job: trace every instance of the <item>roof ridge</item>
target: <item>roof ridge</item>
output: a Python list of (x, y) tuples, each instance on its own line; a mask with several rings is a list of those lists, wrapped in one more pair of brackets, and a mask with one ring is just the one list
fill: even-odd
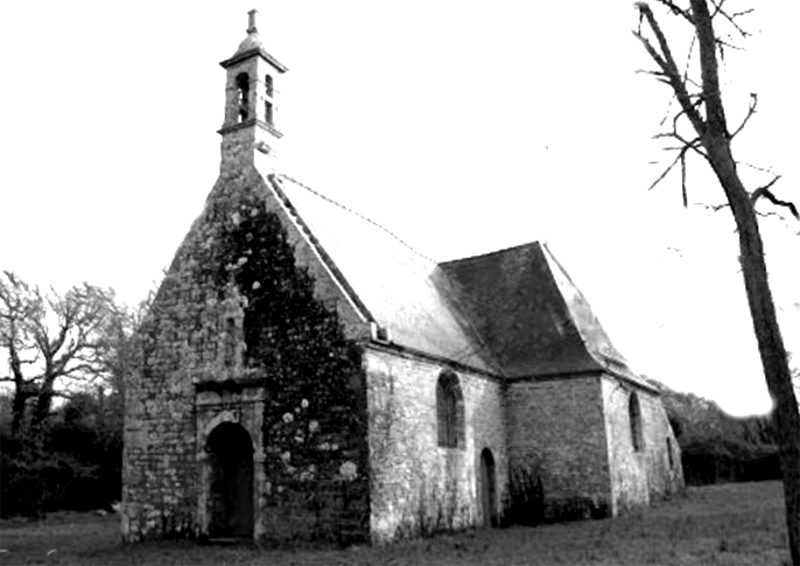
[(452, 259), (438, 263), (441, 266), (467, 261), (469, 261), (506, 253), (510, 251), (532, 246), (537, 246), (541, 247), (547, 244), (544, 240), (537, 239), (526, 243), (516, 245), (501, 249), (465, 257)]
[(438, 265), (439, 263), (411, 246), (391, 231), (375, 221), (368, 217), (340, 203), (313, 189), (289, 175), (280, 173), (275, 176), (285, 178), (320, 198), (350, 213), (375, 226), (390, 236), (415, 254), (426, 260)]

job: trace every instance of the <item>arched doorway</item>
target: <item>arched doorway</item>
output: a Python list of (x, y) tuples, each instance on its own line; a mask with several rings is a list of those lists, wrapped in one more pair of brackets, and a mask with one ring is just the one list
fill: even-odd
[(491, 451), (485, 447), (481, 453), (480, 460), (481, 501), (482, 505), (484, 527), (490, 527), (497, 526), (497, 517), (495, 463)]
[(211, 476), (208, 496), (209, 522), (209, 536), (216, 538), (227, 537), (237, 537), (252, 538), (254, 521), (253, 488), (253, 448), (250, 435), (240, 424), (227, 422), (218, 425), (210, 434), (207, 443)]

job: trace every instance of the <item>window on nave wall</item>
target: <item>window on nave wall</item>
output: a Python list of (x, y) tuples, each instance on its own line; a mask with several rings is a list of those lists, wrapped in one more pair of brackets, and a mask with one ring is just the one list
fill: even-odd
[(642, 422), (641, 409), (638, 396), (635, 392), (631, 392), (629, 399), (628, 408), (632, 442), (633, 448), (636, 452), (643, 450), (644, 446), (644, 440)]
[(457, 375), (446, 370), (438, 377), (436, 392), (437, 420), (437, 426), (438, 446), (448, 448), (461, 448), (465, 447), (464, 418), (464, 409), (463, 396)]

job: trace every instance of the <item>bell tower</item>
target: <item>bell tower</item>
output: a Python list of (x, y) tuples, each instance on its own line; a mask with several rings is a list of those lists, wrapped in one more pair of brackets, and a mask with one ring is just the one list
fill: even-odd
[(224, 124), (218, 132), (222, 137), (222, 166), (238, 166), (246, 163), (262, 165), (268, 170), (263, 173), (273, 172), (276, 164), (276, 146), (282, 135), (275, 125), (279, 78), (288, 69), (265, 50), (257, 26), (258, 12), (254, 9), (248, 13), (247, 36), (241, 43), (233, 57), (219, 63), (227, 71)]

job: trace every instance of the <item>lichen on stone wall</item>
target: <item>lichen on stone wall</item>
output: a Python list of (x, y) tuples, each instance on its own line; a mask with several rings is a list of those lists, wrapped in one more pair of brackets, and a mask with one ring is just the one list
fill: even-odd
[(366, 387), (360, 346), (346, 339), (336, 312), (328, 309), (314, 297), (314, 281), (305, 270), (296, 266), (294, 251), (279, 217), (266, 209), (262, 200), (251, 191), (242, 193), (237, 202), (224, 212), (214, 251), (219, 259), (214, 277), (218, 289), (234, 287), (242, 298), (243, 364), (248, 375), (262, 383), (267, 391), (263, 431), (265, 460), (264, 466), (268, 482), (261, 494), (266, 509), (272, 509), (282, 522), (294, 526), (297, 534), (336, 539), (362, 538), (368, 536), (368, 457), (366, 443)]
[[(139, 331), (139, 367), (131, 384), (126, 421), (126, 540), (201, 535), (205, 519), (198, 515), (198, 498), (203, 487), (197, 453), (202, 456), (202, 431), (198, 431), (197, 395), (219, 398), (220, 406), (204, 405), (204, 419), (223, 409), (240, 415), (235, 403), (263, 402), (264, 411), (261, 431), (250, 429), (251, 438), (262, 437), (264, 445), (255, 451), (264, 462), (254, 497), (263, 516), (258, 520), (269, 539), (282, 540), (303, 536), (345, 542), (367, 538), (369, 525), (368, 451), (366, 436), (366, 386), (359, 345), (346, 339), (337, 314), (315, 297), (315, 280), (298, 265), (281, 218), (268, 210), (269, 192), (262, 177), (252, 168), (231, 172), (223, 171), (200, 218), (194, 223), (155, 296), (150, 313)], [(256, 388), (266, 393), (252, 396)]]

